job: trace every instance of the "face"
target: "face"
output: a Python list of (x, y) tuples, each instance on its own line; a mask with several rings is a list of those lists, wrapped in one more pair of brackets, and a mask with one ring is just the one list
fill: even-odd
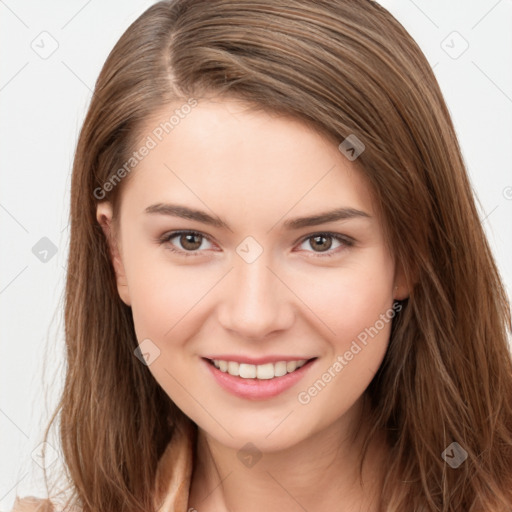
[[(120, 296), (132, 308), (136, 335), (150, 372), (178, 407), (212, 438), (236, 449), (250, 441), (264, 452), (291, 447), (329, 428), (338, 428), (360, 406), (363, 393), (380, 366), (388, 344), (394, 301), (405, 293), (392, 256), (386, 248), (382, 225), (366, 180), (332, 142), (295, 119), (253, 111), (236, 100), (201, 100), (170, 132), (159, 138), (154, 135), (155, 126), (172, 115), (174, 107), (160, 111), (158, 120), (148, 123), (142, 141), (149, 136), (157, 143), (137, 165), (123, 190), (113, 255)], [(100, 202), (97, 218), (107, 232), (112, 232), (110, 204)]]

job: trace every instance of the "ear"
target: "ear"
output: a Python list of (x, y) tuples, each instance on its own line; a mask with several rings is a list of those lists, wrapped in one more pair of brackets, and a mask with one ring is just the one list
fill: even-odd
[(119, 234), (115, 232), (112, 220), (113, 212), (111, 203), (107, 201), (103, 201), (97, 205), (96, 216), (97, 220), (101, 227), (105, 235), (109, 250), (110, 257), (115, 271), (117, 287), (120, 298), (126, 305), (130, 306), (131, 304), (126, 276), (120, 248), (120, 239)]

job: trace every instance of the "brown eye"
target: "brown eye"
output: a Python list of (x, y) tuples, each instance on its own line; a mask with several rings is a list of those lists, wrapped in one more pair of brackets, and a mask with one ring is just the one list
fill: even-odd
[(345, 235), (327, 232), (322, 233), (318, 233), (310, 235), (302, 239), (302, 241), (299, 246), (301, 250), (314, 256), (332, 256), (339, 253), (344, 249), (354, 246), (354, 239)]
[(158, 242), (166, 247), (173, 252), (183, 256), (198, 256), (204, 253), (205, 250), (212, 249), (212, 243), (207, 236), (198, 232), (190, 231), (179, 231), (164, 234), (162, 237), (158, 238)]
[(318, 252), (322, 252), (326, 251), (330, 249), (332, 245), (332, 237), (323, 235), (317, 235), (309, 238), (309, 244), (314, 250)]
[(198, 234), (191, 233), (189, 234), (184, 234), (180, 235), (179, 240), (181, 246), (186, 250), (193, 251), (198, 249), (201, 245), (203, 237)]

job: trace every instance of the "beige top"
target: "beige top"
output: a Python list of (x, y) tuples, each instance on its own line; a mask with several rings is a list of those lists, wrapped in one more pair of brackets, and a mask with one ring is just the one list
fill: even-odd
[[(166, 448), (159, 461), (156, 476), (155, 509), (161, 512), (187, 512), (193, 464), (194, 427), (188, 424), (184, 427), (176, 430), (169, 444)], [(57, 512), (51, 501), (47, 499), (40, 499), (32, 497), (26, 497), (22, 499), (16, 499), (12, 512)]]

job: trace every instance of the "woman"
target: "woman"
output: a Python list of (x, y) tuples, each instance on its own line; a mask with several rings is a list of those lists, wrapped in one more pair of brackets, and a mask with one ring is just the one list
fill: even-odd
[[(175, 0), (150, 7), (124, 34), (104, 64), (78, 143), (72, 179), (70, 251), (66, 292), (67, 379), (57, 414), (71, 493), (65, 507), (84, 511), (288, 510), (445, 511), (506, 511), (512, 506), (512, 367), (507, 338), (511, 322), (508, 302), (479, 219), (453, 126), (439, 87), (423, 54), (402, 26), (384, 9), (370, 0), (266, 1)], [(53, 504), (18, 502), (19, 510)]]

